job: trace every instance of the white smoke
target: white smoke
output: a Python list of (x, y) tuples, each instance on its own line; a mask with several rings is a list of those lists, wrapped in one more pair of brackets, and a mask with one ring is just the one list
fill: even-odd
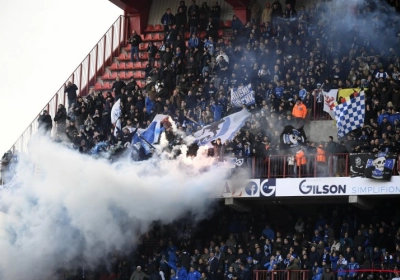
[(191, 212), (195, 218), (200, 219), (211, 213), (216, 190), (223, 188), (222, 180), (224, 175), (220, 167), (213, 168), (213, 159), (202, 156), (201, 151), (196, 158), (187, 158), (183, 153), (175, 160), (165, 160), (157, 157), (144, 162), (134, 163), (127, 160), (112, 164), (105, 160), (96, 160), (44, 139), (36, 139), (30, 146), (30, 154), (21, 156), (18, 168), (19, 172), (18, 187), (7, 191), (0, 192), (0, 237), (0, 249), (2, 253), (0, 257), (0, 279), (46, 279), (55, 269), (73, 261), (77, 257), (83, 257), (88, 265), (96, 265), (100, 259), (117, 250), (123, 251), (131, 247), (140, 235), (148, 230), (151, 222), (159, 220), (167, 224)]

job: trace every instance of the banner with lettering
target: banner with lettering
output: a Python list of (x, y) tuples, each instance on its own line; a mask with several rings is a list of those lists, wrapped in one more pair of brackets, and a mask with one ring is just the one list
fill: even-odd
[(231, 90), (231, 100), (232, 106), (237, 107), (241, 107), (244, 105), (250, 105), (255, 104), (254, 90), (253, 92), (251, 85), (251, 83), (246, 86), (240, 87), (232, 89)]

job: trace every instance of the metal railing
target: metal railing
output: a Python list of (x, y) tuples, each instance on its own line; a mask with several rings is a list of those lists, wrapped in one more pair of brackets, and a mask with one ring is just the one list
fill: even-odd
[[(119, 16), (85, 58), (67, 79), (66, 82), (69, 81), (77, 85), (79, 96), (83, 96), (88, 94), (90, 88), (94, 86), (98, 78), (104, 71), (106, 65), (113, 61), (113, 57), (118, 56), (126, 38), (127, 32), (127, 18), (124, 16)], [(29, 125), (13, 145), (11, 149), (13, 152), (18, 151), (26, 151), (30, 137), (38, 130), (38, 118), (43, 110), (47, 110), (53, 119), (57, 111), (58, 105), (62, 104), (67, 107), (68, 98), (64, 92), (64, 83), (60, 88)], [(55, 131), (54, 126), (52, 131)]]
[(269, 271), (261, 270), (256, 270), (254, 271), (253, 272), (253, 280), (308, 280), (310, 271), (308, 270), (273, 270)]
[[(330, 272), (328, 273), (334, 275), (337, 280), (340, 275), (344, 279), (391, 279), (394, 277), (399, 277), (399, 271), (396, 269), (368, 269), (346, 270)], [(252, 280), (307, 280), (312, 279), (313, 273), (309, 270), (273, 270), (269, 271), (261, 270), (254, 270)], [(372, 276), (372, 278), (368, 278), (368, 276)]]
[[(296, 163), (295, 155), (288, 154), (286, 155), (270, 155), (266, 157), (254, 157), (252, 165), (252, 178), (280, 178), (303, 177), (333, 177), (335, 176), (346, 177), (350, 176), (349, 154), (331, 154), (326, 156), (325, 162), (319, 162), (316, 154), (309, 155), (305, 155), (305, 164), (297, 166)], [(393, 171), (393, 175), (400, 174), (400, 163), (399, 165), (400, 156), (398, 154), (396, 166)]]

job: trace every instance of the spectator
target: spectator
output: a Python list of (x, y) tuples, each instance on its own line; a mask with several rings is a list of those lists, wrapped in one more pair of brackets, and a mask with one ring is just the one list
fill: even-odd
[(139, 54), (139, 45), (142, 41), (142, 40), (141, 36), (137, 34), (135, 30), (134, 31), (133, 29), (132, 34), (129, 38), (128, 41), (131, 46), (130, 55), (130, 61), (132, 62), (134, 61), (134, 57), (136, 57), (136, 61), (140, 61)]
[(67, 93), (68, 103), (68, 108), (69, 108), (74, 104), (76, 103), (77, 95), (77, 93), (78, 87), (70, 81), (68, 81), (68, 82), (64, 87), (64, 93)]
[(43, 130), (46, 134), (50, 134), (52, 129), (52, 120), (50, 115), (49, 115), (47, 110), (44, 110), (42, 114), (42, 115), (39, 116), (38, 121), (39, 125), (39, 129), (43, 129)]

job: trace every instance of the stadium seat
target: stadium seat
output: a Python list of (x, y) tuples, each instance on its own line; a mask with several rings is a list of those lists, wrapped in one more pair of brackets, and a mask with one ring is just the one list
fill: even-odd
[(145, 77), (145, 72), (143, 71), (136, 71), (136, 73), (134, 75), (135, 78), (138, 79), (144, 79)]
[(110, 79), (110, 72), (105, 72), (102, 77), (103, 81), (104, 80)]
[(139, 50), (143, 51), (147, 50), (148, 44), (149, 43), (140, 43), (139, 46)]
[(230, 20), (225, 20), (223, 26), (226, 28), (231, 28), (232, 26), (232, 21)]
[(147, 33), (149, 34), (146, 34), (144, 40), (142, 41), (153, 41), (155, 36), (155, 35), (151, 33)]
[(139, 55), (140, 59), (143, 60), (147, 60), (148, 58), (148, 53), (146, 52), (140, 52)]
[(112, 63), (112, 64), (109, 69), (112, 70), (117, 70), (118, 68), (118, 64), (116, 63)]
[(222, 30), (218, 30), (218, 37), (221, 38), (223, 37), (224, 33), (224, 31)]
[(148, 64), (148, 61), (142, 61), (140, 67), (140, 69), (145, 69), (147, 64)]
[(115, 80), (117, 78), (118, 74), (117, 72), (113, 72), (110, 74), (110, 78), (108, 79)]
[(158, 52), (155, 56), (156, 59), (160, 59), (160, 54)]
[(123, 49), (128, 52), (131, 50), (131, 45), (129, 44)]
[(96, 90), (94, 91), (98, 91), (102, 89), (102, 84), (99, 82), (98, 81), (95, 85), (94, 89)]
[(138, 62), (134, 62), (134, 66), (133, 69), (140, 69), (141, 67), (141, 62), (140, 61)]
[(122, 72), (118, 73), (119, 78), (122, 79), (128, 79), (126, 77), (126, 73), (125, 72)]
[(162, 25), (160, 24), (156, 24), (154, 27), (154, 31), (163, 31), (164, 30)]
[(206, 37), (206, 32), (204, 31), (203, 30), (200, 34), (200, 38), (202, 39)]
[(125, 70), (126, 69), (126, 65), (125, 62), (120, 62), (118, 66), (118, 70)]
[(157, 41), (163, 41), (164, 39), (164, 34), (162, 33), (156, 33), (154, 37), (154, 40)]
[(190, 39), (190, 32), (185, 32), (184, 37), (186, 40)]
[(149, 23), (144, 31), (146, 32), (150, 32), (154, 31), (154, 26), (150, 24)]
[(133, 62), (127, 62), (125, 65), (125, 69), (130, 70), (134, 69), (134, 65)]
[(130, 79), (134, 76), (134, 72), (132, 71), (128, 71), (126, 74), (126, 79)]
[(130, 60), (130, 56), (126, 54), (122, 53), (118, 56), (118, 60), (121, 61), (123, 61)]
[(112, 88), (112, 84), (109, 82), (104, 82), (102, 86), (103, 91), (104, 90), (108, 90)]

